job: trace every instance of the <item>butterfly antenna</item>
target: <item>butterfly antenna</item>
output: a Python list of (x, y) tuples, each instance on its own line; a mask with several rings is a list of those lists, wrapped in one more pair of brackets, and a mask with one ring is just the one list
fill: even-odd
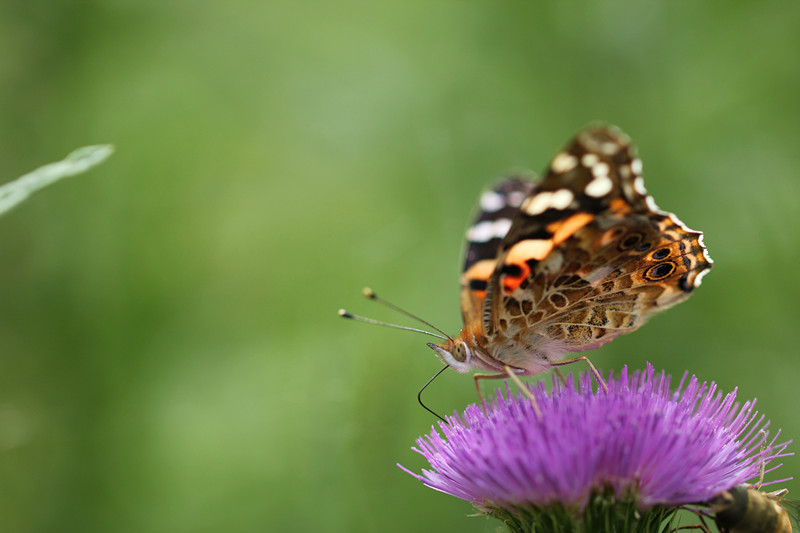
[(424, 390), (443, 372), (450, 366), (446, 365), (441, 369), (422, 386), (418, 393), (418, 401), (421, 406), (426, 410), (444, 422), (447, 423), (447, 422), (444, 418), (424, 404), (421, 397)]
[(394, 310), (433, 329), (445, 337), (442, 339), (452, 340), (452, 338), (446, 333), (427, 321), (393, 304), (382, 298), (378, 297), (372, 289), (367, 287), (362, 290), (362, 294), (366, 297)]
[(447, 337), (416, 328), (394, 324), (384, 322), (353, 314), (341, 308), (338, 313), (341, 317), (363, 322), (392, 328), (421, 333), (443, 340), (447, 340)]

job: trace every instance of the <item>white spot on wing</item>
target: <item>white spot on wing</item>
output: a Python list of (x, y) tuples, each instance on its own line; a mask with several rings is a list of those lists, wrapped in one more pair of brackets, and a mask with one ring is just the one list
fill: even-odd
[(634, 188), (637, 193), (641, 195), (646, 195), (647, 191), (644, 185), (644, 181), (642, 177), (641, 176), (637, 176), (634, 180), (633, 185), (634, 183)]
[(562, 210), (566, 208), (573, 202), (574, 198), (574, 194), (570, 190), (566, 189), (561, 189), (553, 192), (550, 202), (550, 207), (555, 209)]
[(698, 242), (702, 250), (702, 254), (705, 259), (709, 264), (708, 266), (697, 274), (694, 281), (693, 286), (696, 287), (700, 286), (703, 278), (707, 275), (711, 268), (713, 262), (704, 243), (704, 236), (701, 232), (698, 237)]
[(505, 197), (497, 192), (489, 190), (489, 191), (484, 192), (480, 199), (480, 206), (483, 211), (488, 212), (494, 212), (499, 210), (506, 205)]
[(573, 155), (563, 152), (559, 152), (554, 158), (551, 164), (552, 170), (557, 173), (565, 173), (571, 171), (577, 166), (578, 162), (577, 158)]
[[(626, 179), (621, 181), (621, 185), (623, 189), (624, 195), (628, 198), (632, 198), (634, 195), (634, 188), (632, 184), (630, 179)], [(623, 166), (624, 167), (619, 167), (622, 169), (627, 168)]]
[(680, 227), (683, 230), (689, 233), (699, 233), (690, 228), (673, 213), (667, 213), (668, 218), (676, 225)]
[(613, 142), (605, 142), (601, 144), (601, 151), (606, 155), (610, 156), (616, 153), (620, 149), (619, 145)]
[(702, 280), (705, 276), (710, 270), (711, 269), (707, 268), (697, 274), (694, 281), (694, 287), (698, 287), (702, 284)]
[(542, 213), (550, 206), (551, 202), (552, 193), (548, 191), (543, 191), (526, 199), (521, 208), (529, 215), (534, 216)]
[(526, 197), (525, 193), (518, 191), (514, 191), (508, 194), (508, 205), (518, 208)]
[(705, 258), (709, 264), (713, 264), (714, 261), (712, 260), (704, 243), (704, 235), (701, 233), (698, 238), (698, 241), (703, 251), (703, 254)]
[(542, 191), (526, 199), (522, 206), (523, 211), (529, 215), (534, 216), (538, 215), (550, 208), (562, 210), (568, 207), (574, 201), (574, 195), (569, 189), (561, 189), (554, 191)]
[(581, 164), (589, 169), (599, 162), (599, 158), (596, 154), (592, 153), (588, 153), (581, 157)]
[(642, 172), (642, 162), (640, 159), (636, 158), (631, 163), (631, 168), (636, 175), (640, 175)]
[(585, 188), (585, 193), (589, 196), (597, 198), (597, 197), (601, 197), (609, 193), (613, 188), (613, 182), (608, 176), (601, 176), (603, 177), (598, 177), (591, 181)]
[(607, 177), (610, 169), (608, 164), (603, 162), (599, 162), (591, 167), (591, 171), (594, 177), (597, 178)]
[(652, 196), (648, 195), (645, 199), (646, 204), (648, 208), (652, 211), (666, 214), (668, 213), (661, 212), (660, 208), (659, 207), (655, 202)]
[(505, 237), (509, 230), (513, 222), (509, 219), (500, 219), (495, 222), (495, 230), (498, 237), (501, 238)]
[(480, 222), (471, 227), (467, 232), (467, 237), (468, 241), (476, 243), (488, 242), (494, 238), (503, 238), (509, 231), (511, 224), (511, 219), (503, 218), (494, 221), (488, 220)]

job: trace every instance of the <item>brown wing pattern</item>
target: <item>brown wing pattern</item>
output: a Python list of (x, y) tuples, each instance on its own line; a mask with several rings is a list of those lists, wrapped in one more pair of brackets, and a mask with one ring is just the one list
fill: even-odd
[(606, 127), (583, 131), (564, 151), (556, 155), (545, 178), (524, 201), (500, 247), (500, 253), (488, 282), (482, 317), (484, 331), (498, 347), (512, 344), (520, 350), (492, 349), (494, 356), (512, 365), (527, 352), (536, 351), (553, 354), (594, 348), (640, 326), (649, 315), (686, 299), (711, 265), (702, 242), (702, 234), (688, 229), (673, 215), (659, 210), (647, 194), (640, 176), (640, 164), (627, 137)]
[[(582, 228), (569, 240), (552, 251), (547, 258), (537, 264), (528, 276), (509, 294), (505, 295), (498, 313), (498, 333), (507, 338), (515, 338), (535, 345), (538, 338), (560, 341), (563, 351), (577, 351), (596, 347), (641, 326), (650, 314), (674, 305), (687, 298), (693, 289), (698, 274), (707, 267), (697, 233), (681, 239), (669, 240), (644, 217), (640, 217), (604, 228), (595, 224)], [(669, 217), (661, 215), (658, 226), (676, 226)]]

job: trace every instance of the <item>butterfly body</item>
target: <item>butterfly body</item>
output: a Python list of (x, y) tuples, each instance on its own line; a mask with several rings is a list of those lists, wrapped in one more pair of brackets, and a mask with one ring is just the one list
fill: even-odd
[(641, 326), (650, 315), (685, 300), (712, 265), (700, 233), (689, 229), (673, 214), (660, 210), (644, 188), (639, 160), (626, 136), (612, 127), (597, 127), (584, 130), (563, 150), (555, 156), (544, 178), (537, 184), (518, 177), (505, 180), (481, 197), (481, 213), (467, 233), (468, 245), (461, 282), (461, 307), (465, 326), (458, 338), (430, 345), (444, 362), (459, 372), (474, 370), (504, 372), (506, 367), (521, 375), (533, 375), (547, 370), (569, 353), (596, 348)]

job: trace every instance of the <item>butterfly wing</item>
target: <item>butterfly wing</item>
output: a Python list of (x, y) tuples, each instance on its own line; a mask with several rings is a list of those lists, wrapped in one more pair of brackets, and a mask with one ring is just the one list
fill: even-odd
[(467, 245), (461, 279), (461, 304), (464, 323), (469, 324), (479, 319), (483, 308), (488, 282), (496, 266), (499, 246), (509, 229), (522, 201), (529, 195), (534, 186), (531, 176), (513, 175), (500, 181), (491, 189), (485, 191), (480, 198), (477, 216), (467, 232)]
[(562, 151), (555, 156), (545, 177), (523, 201), (499, 247), (495, 267), (487, 283), (482, 315), (484, 332), (494, 345), (492, 355), (507, 364), (526, 368), (526, 357), (557, 358), (565, 352), (594, 348), (640, 326), (649, 315), (686, 299), (712, 265), (699, 232), (690, 230), (672, 214), (660, 211), (646, 191), (640, 174), (641, 165), (627, 136), (607, 126), (584, 130)]

